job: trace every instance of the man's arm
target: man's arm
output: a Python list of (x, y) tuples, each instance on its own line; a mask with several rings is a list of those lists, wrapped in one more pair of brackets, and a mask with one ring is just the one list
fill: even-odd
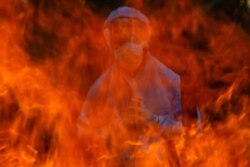
[(171, 96), (172, 98), (170, 100), (171, 109), (170, 113), (164, 114), (158, 116), (159, 125), (171, 135), (177, 135), (181, 133), (182, 129), (182, 114), (181, 99), (180, 82), (180, 78), (178, 77), (175, 81), (171, 87)]

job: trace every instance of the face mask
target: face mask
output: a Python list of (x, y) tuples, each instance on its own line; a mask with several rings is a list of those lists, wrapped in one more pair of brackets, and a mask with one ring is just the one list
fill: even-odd
[(115, 57), (119, 64), (121, 68), (122, 68), (129, 71), (133, 71), (137, 70), (141, 63), (143, 58), (143, 47), (142, 45), (129, 42), (126, 43), (115, 50)]

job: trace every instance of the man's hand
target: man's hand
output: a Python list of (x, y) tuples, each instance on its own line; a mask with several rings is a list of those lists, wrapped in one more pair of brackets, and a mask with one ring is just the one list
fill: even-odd
[(159, 121), (158, 116), (155, 115), (146, 109), (140, 100), (141, 99), (132, 99), (131, 104), (127, 109), (124, 114), (123, 117), (123, 121), (125, 125), (143, 126), (147, 126), (150, 124), (148, 123), (153, 123), (157, 125), (159, 124)]

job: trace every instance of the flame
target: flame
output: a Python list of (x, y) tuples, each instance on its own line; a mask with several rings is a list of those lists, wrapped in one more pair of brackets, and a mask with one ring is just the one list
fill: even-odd
[[(250, 36), (236, 23), (217, 20), (210, 16), (201, 6), (193, 4), (187, 0), (157, 3), (151, 2), (152, 8), (148, 7), (146, 1), (138, 0), (134, 2), (128, 1), (124, 4), (133, 5), (149, 15), (152, 27), (152, 36), (150, 50), (161, 61), (179, 73), (182, 79), (183, 117), (184, 128), (182, 134), (171, 140), (156, 126), (149, 126), (144, 132), (144, 139), (134, 139), (134, 134), (122, 125), (102, 127), (104, 131), (97, 131), (90, 128), (85, 130), (83, 136), (78, 136), (76, 123), (89, 88), (101, 73), (111, 65), (113, 58), (105, 43), (102, 33), (102, 26), (106, 14), (97, 14), (84, 3), (77, 1), (68, 2), (64, 1), (44, 1), (12, 0), (7, 2), (1, 0), (0, 5), (0, 110), (0, 166), (12, 167), (31, 167), (35, 166), (48, 167), (103, 166), (107, 167), (124, 166), (143, 166), (147, 167), (160, 166), (203, 166), (207, 167), (224, 166), (249, 166), (250, 148), (249, 113), (250, 109), (249, 90), (249, 74)], [(103, 126), (103, 122), (113, 120), (111, 109), (105, 113), (111, 117), (96, 114), (93, 119), (98, 126)], [(201, 122), (197, 121), (197, 107), (201, 113)], [(202, 132), (196, 129), (201, 126)]]

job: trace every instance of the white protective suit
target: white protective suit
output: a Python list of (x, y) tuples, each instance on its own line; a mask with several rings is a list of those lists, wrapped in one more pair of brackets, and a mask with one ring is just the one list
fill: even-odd
[[(79, 133), (84, 133), (84, 126), (88, 126), (99, 129), (109, 125), (113, 126), (122, 121), (124, 115), (133, 98), (140, 98), (146, 110), (158, 118), (158, 122), (161, 128), (168, 130), (173, 129), (180, 131), (182, 126), (181, 117), (181, 106), (180, 83), (180, 76), (164, 65), (155, 58), (147, 51), (145, 51), (141, 67), (133, 78), (128, 78), (124, 76), (117, 65), (116, 63), (111, 67), (94, 83), (89, 92), (84, 104), (83, 109), (79, 118), (79, 122), (78, 127)], [(125, 17), (138, 19), (145, 23), (149, 26), (149, 21), (143, 14), (138, 11), (128, 7), (122, 7), (112, 12), (107, 19), (103, 27), (120, 17)], [(104, 34), (108, 43), (110, 42), (108, 29), (104, 29)]]

